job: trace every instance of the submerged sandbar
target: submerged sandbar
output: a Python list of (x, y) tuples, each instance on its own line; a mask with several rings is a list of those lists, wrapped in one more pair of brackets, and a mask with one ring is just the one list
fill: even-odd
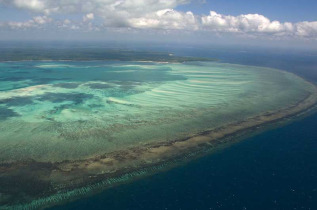
[[(157, 168), (170, 161), (200, 152), (206, 149), (216, 148), (226, 142), (233, 141), (237, 135), (250, 131), (260, 126), (294, 116), (315, 106), (317, 99), (317, 90), (315, 86), (292, 74), (272, 69), (219, 63), (193, 62), (186, 64), (163, 64), (131, 62), (27, 62), (17, 62), (1, 64), (2, 73), (6, 80), (2, 81), (0, 101), (0, 128), (2, 133), (0, 137), (1, 152), (0, 157), (0, 185), (1, 192), (0, 203), (3, 207), (18, 206), (22, 204), (35, 207), (49, 206), (108, 186), (123, 181), (142, 175), (147, 168)], [(19, 77), (13, 76), (12, 72), (19, 73)]]

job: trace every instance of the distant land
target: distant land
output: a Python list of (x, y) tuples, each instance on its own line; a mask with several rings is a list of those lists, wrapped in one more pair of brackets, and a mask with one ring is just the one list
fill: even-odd
[(29, 60), (38, 61), (48, 61), (46, 60), (57, 61), (69, 60), (76, 61), (88, 61), (92, 60), (109, 61), (143, 61), (164, 62), (179, 63), (183, 62), (200, 61), (217, 61), (217, 59), (212, 58), (198, 57), (176, 56), (171, 53), (140, 51), (127, 50), (113, 49), (91, 48), (39, 48), (4, 48), (0, 49), (0, 61), (25, 61)]

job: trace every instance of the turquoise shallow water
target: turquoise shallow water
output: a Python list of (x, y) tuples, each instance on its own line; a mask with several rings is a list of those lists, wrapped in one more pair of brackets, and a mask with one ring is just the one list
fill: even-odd
[(267, 68), (211, 62), (201, 62), (178, 64), (142, 62), (113, 62), (91, 61), (89, 62), (9, 62), (0, 64), (1, 81), (0, 86), (0, 128), (1, 132), (0, 141), (0, 161), (4, 162), (29, 159), (40, 161), (59, 161), (67, 159), (81, 159), (134, 146), (144, 145), (152, 142), (178, 139), (232, 122), (242, 120), (249, 117), (295, 104), (306, 96), (311, 87), (300, 78), (292, 74)]

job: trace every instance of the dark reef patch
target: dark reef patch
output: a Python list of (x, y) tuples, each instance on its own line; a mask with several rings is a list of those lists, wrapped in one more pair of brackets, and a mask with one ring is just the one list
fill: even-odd
[(5, 120), (11, 117), (15, 117), (20, 116), (19, 114), (15, 112), (11, 109), (4, 107), (0, 107), (0, 120)]
[(72, 102), (75, 104), (80, 104), (84, 102), (85, 100), (90, 99), (94, 97), (92, 94), (78, 93), (55, 93), (49, 92), (45, 94), (38, 97), (37, 100), (44, 101), (49, 101), (53, 103), (57, 103), (68, 102), (66, 101)]
[(124, 91), (129, 91), (135, 88), (137, 86), (131, 85), (122, 85), (121, 84), (120, 89)]
[(27, 82), (28, 86), (32, 86), (46, 84), (51, 84), (57, 81), (68, 80), (70, 79), (68, 78), (28, 78), (29, 81)]
[(48, 84), (55, 81), (62, 80), (64, 79), (56, 78), (35, 78), (31, 80), (33, 80), (33, 81), (36, 85), (41, 84)]
[(2, 164), (0, 164), (0, 171), (3, 173), (0, 177), (0, 195), (11, 195), (9, 196), (4, 196), (4, 200), (0, 199), (0, 205), (13, 203), (16, 202), (30, 202), (29, 198), (30, 196), (37, 197), (42, 196), (44, 191), (50, 188), (53, 193), (54, 191), (51, 187), (51, 183), (47, 181), (44, 181), (50, 174), (54, 168), (53, 164), (49, 163), (38, 163), (32, 161), (24, 165), (23, 163), (18, 169), (13, 166)]
[(59, 87), (67, 89), (73, 89), (77, 88), (80, 84), (81, 83), (68, 82), (70, 83), (60, 83), (52, 85), (55, 87)]
[(88, 84), (84, 85), (87, 86), (92, 89), (106, 89), (114, 87), (108, 84), (100, 83), (90, 83), (92, 84)]
[(142, 84), (141, 82), (127, 81), (115, 81), (114, 83), (118, 85), (120, 85), (120, 89), (124, 90), (122, 91), (126, 91), (132, 89), (133, 89), (138, 86), (141, 86)]
[(60, 112), (64, 109), (67, 109), (72, 107), (72, 105), (70, 104), (63, 104), (59, 106), (55, 106), (54, 109), (51, 110), (47, 113), (52, 114), (56, 114)]
[(20, 81), (27, 80), (27, 78), (23, 77), (2, 77), (1, 79), (0, 77), (0, 81)]
[(114, 81), (113, 83), (123, 86), (127, 85), (128, 86), (135, 86), (142, 85), (142, 83), (141, 82), (127, 81)]
[(27, 105), (32, 104), (34, 103), (32, 99), (32, 97), (25, 96), (27, 97), (14, 97), (5, 99), (1, 99), (0, 102), (0, 104), (3, 104), (7, 106), (23, 106)]
[(91, 108), (101, 108), (105, 106), (101, 104), (100, 104), (89, 104), (88, 107)]

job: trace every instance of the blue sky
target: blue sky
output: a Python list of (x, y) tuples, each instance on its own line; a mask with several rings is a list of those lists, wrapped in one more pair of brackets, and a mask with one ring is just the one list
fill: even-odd
[(63, 39), (67, 37), (77, 39), (127, 39), (133, 37), (133, 39), (152, 39), (172, 40), (176, 38), (194, 42), (203, 40), (207, 42), (212, 40), (233, 41), (239, 42), (252, 39), (252, 42), (264, 43), (290, 42), (315, 44), (317, 39), (317, 0), (267, 0), (263, 1), (245, 0), (127, 0), (0, 0), (0, 40), (15, 39), (30, 39), (34, 38), (39, 39)]
[(203, 3), (192, 3), (187, 5), (179, 6), (178, 9), (185, 11), (191, 10), (196, 13), (203, 14), (207, 14), (211, 10), (217, 11), (218, 13), (234, 15), (256, 13), (261, 14), (272, 19), (283, 21), (290, 21), (294, 22), (305, 21), (317, 21), (317, 0), (261, 0), (263, 1), (255, 0), (208, 0)]

